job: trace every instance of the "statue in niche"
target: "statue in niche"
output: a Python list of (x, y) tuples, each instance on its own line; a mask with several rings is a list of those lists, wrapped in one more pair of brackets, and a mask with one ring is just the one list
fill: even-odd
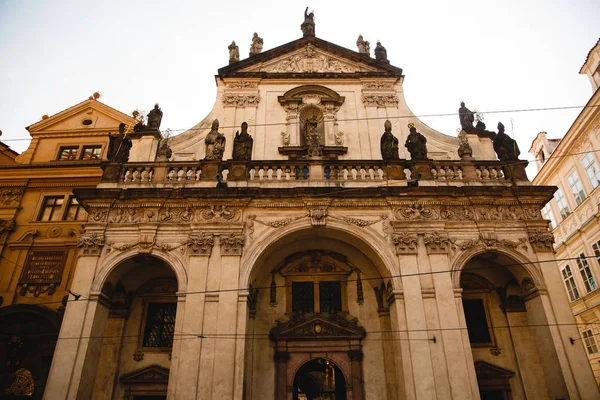
[(405, 143), (405, 146), (411, 155), (411, 160), (427, 160), (427, 153), (426, 140), (425, 136), (418, 132), (413, 124), (409, 122), (408, 126), (410, 132)]
[(382, 46), (380, 41), (377, 41), (377, 43), (376, 47), (374, 51), (376, 60), (382, 62), (389, 63), (389, 61), (387, 57), (387, 52), (386, 48)]
[(251, 160), (252, 155), (253, 139), (247, 132), (248, 128), (248, 124), (244, 121), (241, 125), (241, 133), (238, 131), (236, 132), (234, 140), (233, 149), (232, 160)]
[(147, 128), (153, 130), (159, 130), (163, 115), (163, 113), (160, 108), (158, 103), (156, 103), (154, 107), (149, 113), (147, 116)]
[(370, 44), (369, 42), (364, 40), (362, 34), (360, 34), (357, 40), (356, 44), (358, 48), (358, 52), (361, 54), (370, 55)]
[(384, 132), (381, 138), (380, 145), (382, 157), (383, 161), (391, 161), (399, 159), (399, 142), (397, 138), (392, 134), (392, 125), (390, 121), (386, 120), (384, 124)]
[(109, 145), (107, 153), (107, 157), (110, 162), (123, 163), (127, 162), (129, 158), (129, 153), (132, 146), (132, 142), (130, 138), (125, 135), (125, 124), (121, 123), (119, 126), (119, 131), (118, 135), (114, 136), (109, 133)]
[(223, 134), (218, 132), (219, 127), (219, 123), (218, 119), (215, 119), (212, 124), (211, 131), (207, 135), (205, 139), (206, 153), (205, 160), (222, 160), (223, 154), (224, 152), (226, 139)]
[(255, 32), (252, 39), (252, 44), (250, 49), (249, 56), (252, 56), (257, 55), (261, 53), (263, 48), (263, 39)]
[(232, 43), (228, 46), (229, 54), (229, 64), (232, 64), (239, 61), (239, 49), (234, 40)]
[(493, 147), (497, 155), (499, 160), (504, 161), (514, 161), (518, 160), (518, 156), (520, 155), (520, 151), (517, 144), (515, 140), (509, 137), (505, 132), (505, 127), (500, 121), (498, 124), (498, 132), (496, 136), (493, 141)]
[(458, 111), (459, 115), (459, 119), (461, 124), (462, 129), (468, 132), (472, 132), (474, 129), (473, 123), (475, 119), (475, 113), (470, 110), (466, 107), (464, 102), (459, 103), (461, 106)]
[(315, 34), (314, 10), (309, 13), (308, 12), (308, 7), (306, 7), (304, 14), (304, 21), (301, 25), (301, 29), (303, 33), (304, 36), (314, 36)]

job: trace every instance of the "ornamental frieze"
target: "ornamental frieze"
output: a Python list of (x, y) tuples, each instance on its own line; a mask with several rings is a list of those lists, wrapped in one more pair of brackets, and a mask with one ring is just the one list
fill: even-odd
[(529, 234), (529, 241), (534, 251), (539, 252), (554, 252), (554, 244), (555, 240), (554, 236), (551, 232), (539, 230), (534, 231)]
[(241, 80), (239, 81), (227, 83), (227, 88), (232, 89), (254, 89), (258, 87), (258, 84), (255, 82), (250, 82)]
[(91, 210), (88, 222), (103, 223), (107, 221), (112, 224), (145, 223), (157, 222), (160, 223), (212, 223), (231, 222), (239, 220), (241, 216), (240, 208), (223, 205), (211, 205), (207, 207), (199, 207), (185, 206), (181, 207), (149, 208), (140, 207), (124, 208), (118, 208), (110, 210), (102, 209)]
[(393, 90), (393, 83), (391, 82), (379, 81), (374, 81), (372, 82), (365, 82), (363, 85), (363, 91), (382, 90)]
[(394, 209), (394, 215), (397, 220), (456, 220), (461, 221), (484, 220), (530, 220), (541, 219), (541, 215), (539, 209), (535, 207), (524, 207), (509, 205), (489, 206), (475, 205), (471, 206), (461, 205), (431, 205), (415, 202)]
[(222, 98), (223, 104), (226, 107), (240, 107), (251, 106), (255, 107), (258, 106), (261, 97), (257, 94), (224, 94)]
[(77, 242), (77, 247), (81, 248), (81, 255), (95, 256), (99, 255), (105, 243), (104, 236), (94, 232), (93, 233), (80, 235)]

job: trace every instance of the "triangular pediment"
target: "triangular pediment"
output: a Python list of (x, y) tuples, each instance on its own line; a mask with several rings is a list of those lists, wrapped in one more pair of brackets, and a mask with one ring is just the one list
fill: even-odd
[(484, 361), (479, 360), (474, 363), (476, 374), (478, 379), (507, 378), (513, 377), (515, 373), (511, 371), (495, 365), (488, 363)]
[(343, 339), (361, 339), (365, 337), (366, 333), (365, 329), (358, 324), (358, 319), (345, 312), (335, 313), (310, 314), (294, 313), (287, 322), (281, 322), (275, 327), (271, 329), (270, 335), (273, 340), (320, 340)]
[(94, 99), (89, 99), (51, 116), (46, 117), (27, 128), (32, 135), (39, 134), (80, 131), (82, 132), (91, 131), (117, 131), (119, 124), (124, 123), (131, 128), (136, 124), (136, 120), (132, 117), (125, 114)]
[(370, 57), (315, 37), (305, 37), (232, 64), (219, 70), (219, 77), (246, 76), (272, 74), (276, 76), (287, 74), (328, 74), (381, 75), (402, 77), (402, 70), (387, 63), (376, 60)]
[(169, 375), (169, 369), (158, 365), (151, 365), (151, 366), (123, 375), (120, 379), (121, 382), (130, 384), (137, 383), (164, 383), (168, 381)]

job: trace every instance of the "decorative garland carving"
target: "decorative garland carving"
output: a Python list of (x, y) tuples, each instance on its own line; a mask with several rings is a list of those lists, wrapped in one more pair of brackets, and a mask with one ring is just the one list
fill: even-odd
[(396, 252), (398, 255), (403, 254), (416, 254), (418, 250), (417, 248), (418, 242), (418, 236), (415, 232), (415, 234), (403, 232), (399, 232), (394, 234), (392, 238), (394, 244), (396, 248)]
[(256, 219), (256, 215), (251, 215), (247, 218), (267, 226), (274, 228), (280, 228), (285, 226), (292, 222), (309, 216), (309, 214), (301, 214), (303, 215), (289, 217), (274, 221), (265, 221)]
[(438, 219), (438, 214), (434, 208), (426, 206), (420, 203), (413, 203), (404, 208), (395, 209), (394, 213), (397, 219), (408, 219), (412, 220), (417, 219)]
[(187, 242), (181, 243), (177, 245), (173, 245), (164, 243), (163, 244), (157, 243), (154, 237), (152, 241), (148, 241), (144, 239), (134, 243), (125, 243), (121, 245), (118, 245), (113, 242), (106, 242), (106, 252), (108, 253), (113, 250), (122, 251), (126, 251), (131, 249), (136, 248), (142, 253), (150, 253), (153, 249), (157, 249), (165, 252), (169, 252), (176, 249), (180, 248), (188, 243)]
[(363, 90), (392, 90), (393, 88), (393, 83), (391, 82), (379, 81), (374, 81), (372, 82), (365, 82), (363, 85)]
[(545, 231), (540, 230), (536, 230), (536, 231), (529, 234), (529, 241), (534, 251), (539, 252), (553, 252), (554, 248), (553, 246), (555, 239), (552, 233)]
[(203, 232), (198, 235), (194, 234), (189, 235), (188, 239), (186, 244), (192, 255), (205, 256), (210, 256), (211, 254), (214, 243), (214, 238), (213, 234), (207, 235)]
[(516, 250), (520, 248), (524, 250), (528, 250), (527, 243), (527, 238), (521, 238), (516, 241), (512, 241), (507, 239), (498, 239), (496, 233), (481, 233), (477, 239), (470, 239), (459, 243), (452, 240), (453, 248), (458, 248), (464, 251), (474, 247), (480, 246), (482, 245), (487, 248), (496, 247), (507, 247)]
[(78, 237), (77, 246), (82, 249), (81, 255), (90, 256), (96, 256), (100, 254), (103, 247), (105, 243), (105, 239), (103, 235), (94, 232), (90, 234), (83, 234)]
[(375, 106), (379, 107), (394, 106), (398, 106), (399, 102), (399, 97), (395, 94), (362, 94), (362, 101), (365, 106)]
[(24, 191), (23, 189), (17, 189), (13, 188), (11, 189), (6, 189), (0, 190), (0, 204), (7, 206), (18, 205), (19, 202), (23, 195)]
[(362, 228), (372, 225), (381, 221), (382, 221), (388, 217), (384, 215), (383, 215), (378, 218), (380, 219), (372, 220), (373, 221), (356, 218), (343, 216), (332, 215), (328, 215), (332, 218), (336, 219), (341, 220), (350, 224), (352, 224)]
[(227, 235), (221, 235), (220, 239), (221, 255), (235, 255), (237, 256), (242, 254), (242, 249), (245, 243), (245, 238), (241, 235), (233, 233)]
[(426, 247), (428, 254), (447, 254), (451, 247), (451, 242), (447, 234), (443, 233), (434, 232), (424, 234), (424, 243)]
[(260, 97), (258, 94), (224, 94), (222, 98), (223, 104), (226, 107), (238, 107), (251, 106), (255, 107), (259, 105)]

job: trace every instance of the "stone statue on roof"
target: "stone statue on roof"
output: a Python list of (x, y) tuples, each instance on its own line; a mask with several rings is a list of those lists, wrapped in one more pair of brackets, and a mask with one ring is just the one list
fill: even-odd
[(381, 152), (383, 161), (391, 161), (399, 159), (399, 142), (397, 138), (392, 134), (392, 125), (390, 121), (386, 120), (384, 124), (384, 132), (381, 138), (380, 145)]
[(426, 140), (425, 136), (418, 132), (414, 124), (410, 123), (408, 125), (410, 132), (405, 143), (405, 146), (411, 155), (411, 160), (428, 160), (427, 153)]
[(387, 57), (387, 51), (385, 47), (381, 45), (381, 41), (377, 41), (377, 43), (376, 47), (374, 51), (376, 60), (384, 62), (389, 63), (389, 61)]
[(496, 136), (493, 140), (493, 147), (497, 155), (499, 160), (504, 161), (514, 161), (518, 160), (518, 156), (520, 155), (520, 151), (517, 144), (515, 140), (509, 137), (505, 132), (505, 127), (500, 121), (498, 124), (498, 132)]
[(303, 33), (304, 36), (315, 36), (315, 28), (314, 15), (314, 11), (308, 12), (309, 7), (306, 7), (304, 14), (304, 21), (301, 25), (301, 29)]
[(229, 64), (232, 64), (239, 61), (239, 48), (236, 44), (235, 41), (231, 41), (233, 42), (228, 46), (229, 54)]
[(206, 135), (205, 141), (206, 151), (205, 160), (222, 160), (223, 155), (225, 147), (225, 143), (226, 139), (224, 135), (218, 132), (219, 127), (219, 123), (218, 119), (215, 119), (212, 124), (211, 131)]
[(249, 56), (252, 56), (257, 55), (261, 53), (263, 48), (263, 39), (255, 32), (252, 39), (252, 44), (250, 49)]
[(157, 103), (147, 116), (147, 128), (150, 129), (155, 130), (159, 130), (163, 115), (163, 113), (160, 108), (158, 103)]
[(475, 119), (475, 113), (470, 110), (466, 107), (464, 102), (459, 103), (461, 106), (458, 111), (459, 115), (459, 119), (461, 124), (462, 129), (468, 132), (472, 132), (474, 128), (473, 123)]
[(370, 44), (369, 42), (364, 40), (362, 34), (360, 34), (357, 40), (356, 44), (358, 48), (358, 52), (361, 54), (370, 55)]
[(119, 131), (118, 135), (114, 136), (109, 133), (109, 144), (107, 154), (108, 161), (118, 163), (124, 163), (128, 162), (130, 150), (132, 146), (132, 142), (130, 138), (125, 135), (125, 129), (126, 125), (122, 122), (119, 126)]
[(233, 149), (232, 160), (243, 160), (250, 161), (252, 156), (253, 138), (248, 134), (248, 125), (245, 121), (241, 125), (241, 133), (238, 131), (236, 132), (234, 140)]

